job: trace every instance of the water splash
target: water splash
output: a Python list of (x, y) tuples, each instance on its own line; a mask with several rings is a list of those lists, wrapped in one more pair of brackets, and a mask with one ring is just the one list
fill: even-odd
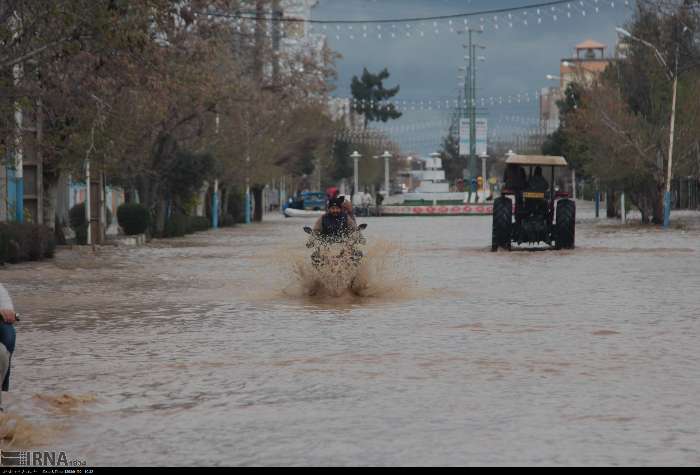
[(351, 253), (343, 252), (343, 245), (333, 245), (323, 251), (324, 265), (316, 267), (311, 263), (310, 251), (304, 254), (296, 254), (291, 257), (291, 271), (287, 276), (288, 282), (284, 289), (285, 295), (296, 297), (300, 296), (318, 299), (343, 297), (352, 299), (363, 298), (379, 298), (402, 297), (410, 294), (414, 286), (412, 269), (402, 247), (385, 241), (379, 241), (369, 245), (360, 246), (364, 256), (358, 266), (353, 262)]
[(38, 394), (33, 397), (34, 399), (45, 403), (53, 409), (60, 411), (72, 411), (86, 404), (92, 403), (97, 400), (96, 396), (91, 394), (85, 395), (77, 395), (63, 394), (56, 396), (54, 395)]
[(11, 413), (0, 413), (0, 449), (36, 447), (47, 442), (53, 433), (53, 431), (47, 428), (37, 426), (29, 422), (21, 416)]

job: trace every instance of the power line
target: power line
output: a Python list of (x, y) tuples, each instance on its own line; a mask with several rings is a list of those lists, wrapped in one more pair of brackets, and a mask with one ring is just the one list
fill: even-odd
[(354, 20), (332, 19), (308, 19), (288, 17), (279, 17), (250, 15), (243, 13), (231, 14), (212, 12), (201, 12), (200, 14), (205, 16), (229, 18), (240, 20), (265, 21), (266, 22), (272, 21), (284, 23), (334, 24), (372, 24), (395, 23), (421, 22), (468, 18), (476, 16), (493, 15), (553, 7), (566, 4), (576, 4), (576, 0), (556, 0), (552, 1), (506, 8), (482, 10), (471, 12), (452, 14), (422, 17), (375, 19), (359, 19)]

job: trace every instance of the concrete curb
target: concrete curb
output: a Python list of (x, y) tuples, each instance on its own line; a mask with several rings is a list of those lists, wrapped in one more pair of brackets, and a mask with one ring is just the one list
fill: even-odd
[(110, 243), (117, 246), (122, 247), (140, 247), (146, 244), (146, 234), (138, 234), (140, 235), (128, 236), (122, 236), (111, 238), (107, 241)]

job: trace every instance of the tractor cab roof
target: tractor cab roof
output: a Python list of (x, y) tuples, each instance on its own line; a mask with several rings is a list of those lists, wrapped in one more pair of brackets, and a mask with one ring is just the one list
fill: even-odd
[(505, 164), (511, 165), (534, 166), (568, 167), (568, 164), (564, 157), (558, 156), (527, 155), (526, 155), (509, 154)]

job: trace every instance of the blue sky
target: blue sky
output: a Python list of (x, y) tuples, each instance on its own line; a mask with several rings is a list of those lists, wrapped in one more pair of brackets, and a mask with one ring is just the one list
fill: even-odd
[[(569, 9), (566, 4), (553, 11), (549, 9), (530, 10), (527, 15), (516, 13), (510, 21), (505, 14), (484, 17), (485, 30), (477, 40), (488, 48), (482, 53), (487, 59), (479, 64), (477, 96), (482, 97), (507, 97), (528, 92), (532, 98), (530, 103), (522, 102), (489, 107), (487, 112), (491, 131), (506, 134), (537, 118), (538, 110), (534, 93), (544, 87), (557, 85), (544, 77), (548, 74), (558, 75), (560, 58), (572, 57), (575, 45), (587, 39), (593, 39), (609, 45), (611, 55), (617, 40), (614, 27), (627, 23), (632, 13), (633, 2), (626, 6), (624, 0), (575, 0)], [(334, 95), (347, 97), (352, 76), (359, 75), (364, 66), (375, 72), (386, 66), (392, 75), (387, 85), (401, 84), (398, 100), (431, 100), (457, 98), (458, 67), (464, 64), (464, 36), (448, 31), (463, 28), (463, 19), (456, 19), (450, 24), (446, 21), (415, 24), (385, 23), (379, 31), (375, 25), (340, 26), (314, 27), (327, 34), (330, 46), (344, 57), (337, 63), (339, 76)], [(447, 15), (534, 4), (537, 0), (321, 0), (313, 12), (314, 19), (381, 19)], [(445, 131), (441, 123), (447, 119), (446, 111), (408, 111), (401, 119), (390, 124), (416, 129), (397, 131), (395, 137), (404, 147), (426, 155), (437, 148)], [(482, 17), (469, 17), (470, 24), (479, 26)], [(377, 32), (382, 32), (382, 39), (377, 38)], [(410, 37), (405, 36), (406, 31), (412, 32)]]

